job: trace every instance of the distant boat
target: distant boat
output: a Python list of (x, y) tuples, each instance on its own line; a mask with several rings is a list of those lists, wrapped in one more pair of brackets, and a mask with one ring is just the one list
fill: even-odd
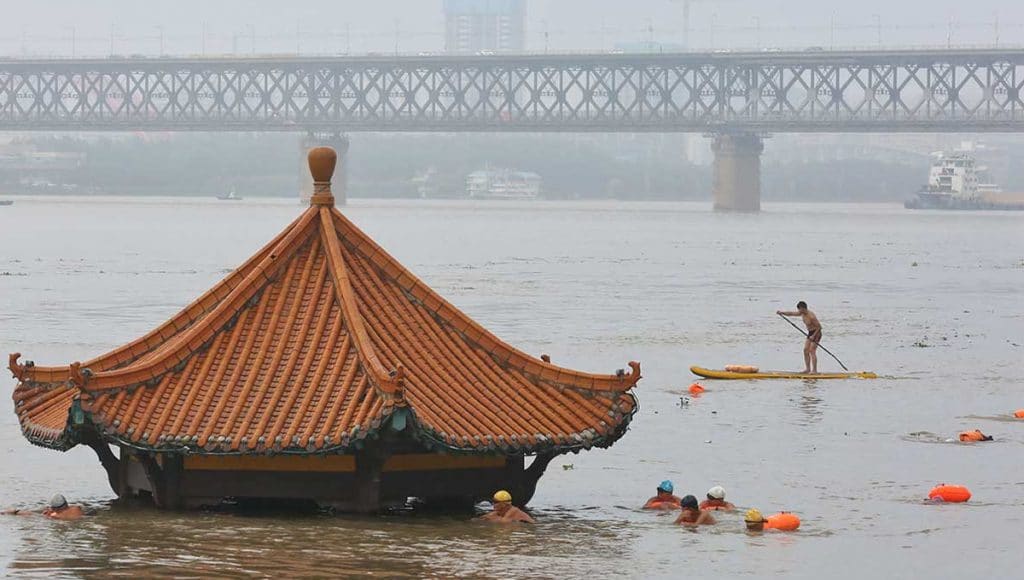
[(998, 186), (992, 183), (981, 182), (982, 175), (987, 177), (985, 168), (976, 164), (976, 159), (969, 148), (951, 153), (939, 152), (934, 153), (927, 184), (912, 198), (903, 203), (907, 209), (995, 210), (1024, 210), (1024, 197), (1020, 194), (1004, 194)]
[(466, 197), (473, 199), (512, 200), (534, 200), (540, 195), (542, 180), (538, 173), (488, 168), (472, 172), (466, 177), (465, 184)]
[(0, 200), (0, 206), (8, 206), (13, 205), (14, 201), (12, 200)]
[(217, 200), (234, 201), (238, 201), (244, 198), (237, 196), (233, 188), (229, 193), (217, 196)]

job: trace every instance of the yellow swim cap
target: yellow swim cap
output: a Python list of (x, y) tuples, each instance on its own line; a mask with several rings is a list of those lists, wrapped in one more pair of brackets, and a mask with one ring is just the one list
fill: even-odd
[(512, 502), (512, 497), (509, 492), (504, 490), (500, 490), (495, 493), (493, 497), (493, 502)]
[(745, 522), (760, 522), (765, 521), (760, 511), (752, 508), (746, 512), (745, 517)]

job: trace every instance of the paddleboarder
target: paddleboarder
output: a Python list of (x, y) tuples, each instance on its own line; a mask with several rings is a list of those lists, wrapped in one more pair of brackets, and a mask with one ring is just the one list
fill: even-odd
[(817, 374), (817, 349), (822, 337), (822, 328), (820, 322), (814, 312), (809, 310), (806, 301), (798, 301), (796, 311), (777, 311), (776, 314), (786, 317), (791, 317), (800, 316), (807, 330), (803, 351), (805, 363), (805, 368), (803, 372), (809, 374)]

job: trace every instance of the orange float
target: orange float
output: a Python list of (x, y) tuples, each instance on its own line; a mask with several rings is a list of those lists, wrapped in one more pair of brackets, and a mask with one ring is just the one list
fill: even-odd
[(971, 442), (990, 441), (992, 437), (988, 437), (979, 430), (975, 429), (977, 430), (960, 432), (959, 435), (959, 440), (962, 442)]
[(689, 386), (689, 393), (696, 395), (703, 393), (707, 390), (703, 386), (697, 383), (694, 383)]
[(1024, 419), (1024, 409), (1019, 409), (1014, 412), (1014, 417), (1017, 418)]
[(660, 510), (677, 510), (681, 507), (679, 501), (665, 500), (663, 501), (656, 501), (648, 503), (645, 507), (645, 509)]
[(764, 527), (767, 529), (774, 529), (782, 531), (794, 531), (798, 529), (801, 523), (800, 518), (795, 514), (787, 512), (782, 512), (766, 517)]
[(966, 486), (941, 484), (933, 488), (929, 493), (928, 497), (932, 500), (939, 500), (950, 503), (960, 503), (968, 501), (971, 497), (971, 493)]

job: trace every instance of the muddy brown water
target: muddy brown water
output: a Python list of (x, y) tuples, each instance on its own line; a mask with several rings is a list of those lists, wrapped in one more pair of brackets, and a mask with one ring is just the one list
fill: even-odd
[[(14, 577), (174, 576), (567, 577), (704, 577), (781, 575), (811, 578), (1017, 576), (1022, 560), (1018, 539), (1024, 516), (1024, 423), (1007, 420), (1013, 409), (1024, 407), (1024, 213), (911, 212), (889, 205), (767, 204), (761, 214), (713, 214), (705, 204), (390, 202), (356, 200), (343, 211), (423, 279), (498, 335), (529, 352), (550, 354), (561, 365), (609, 373), (635, 359), (642, 361), (641, 407), (628, 434), (612, 448), (559, 457), (543, 478), (532, 506), (538, 525), (504, 528), (475, 523), (460, 515), (415, 514), (370, 518), (283, 513), (165, 513), (142, 507), (115, 506), (94, 453), (80, 448), (63, 454), (31, 446), (21, 437), (8, 396), (0, 406), (0, 506), (39, 507), (56, 491), (93, 508), (96, 514), (74, 524), (26, 517), (0, 517), (0, 571)], [(85, 359), (147, 332), (221, 278), (297, 216), (301, 208), (292, 200), (100, 199), (19, 198), (0, 212), (0, 351), (19, 351), (42, 365)], [(709, 392), (690, 398), (688, 365), (756, 364), (764, 368), (799, 369), (801, 337), (773, 313), (803, 298), (825, 324), (824, 343), (852, 369), (876, 370), (883, 378), (872, 381), (703, 381)], [(674, 528), (670, 516), (636, 509), (666, 477), (675, 481), (677, 493), (701, 495), (718, 483), (739, 506), (798, 512), (804, 523), (799, 533), (744, 534), (741, 515), (723, 515), (717, 525), (695, 531)], [(934, 484), (967, 484), (975, 497), (966, 505), (925, 505), (921, 501)], [(976, 427), (997, 438), (987, 445), (932, 444), (925, 431), (939, 440)], [(839, 368), (822, 354), (822, 371)]]

